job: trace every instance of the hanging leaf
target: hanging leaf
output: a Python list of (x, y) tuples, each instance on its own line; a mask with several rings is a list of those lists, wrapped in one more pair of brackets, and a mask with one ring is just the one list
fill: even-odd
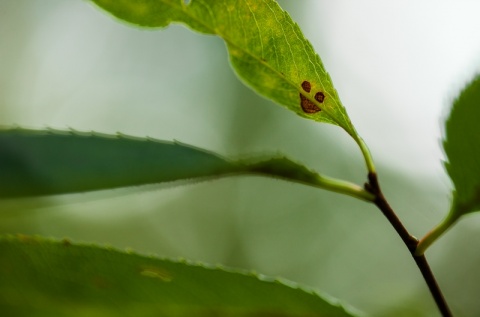
[(449, 117), (446, 122), (444, 148), (448, 160), (445, 164), (446, 168), (455, 188), (453, 195), (453, 200), (452, 213), (459, 216), (471, 212), (480, 210), (480, 128), (479, 124), (480, 120), (480, 76), (477, 76), (461, 93), (454, 103)]
[(321, 176), (303, 166), (284, 157), (265, 157), (234, 161), (226, 159), (214, 153), (184, 144), (137, 138), (123, 135), (103, 135), (96, 133), (82, 133), (75, 131), (10, 129), (12, 130), (0, 130), (0, 197), (4, 198), (71, 193), (149, 184), (166, 183), (179, 180), (196, 181), (235, 175), (258, 175), (277, 178), (335, 191), (367, 200), (373, 199), (371, 195), (359, 186)]
[(0, 309), (3, 316), (29, 317), (36, 316), (67, 316), (71, 317), (92, 316), (169, 316), (177, 317), (186, 316), (277, 316), (282, 317), (307, 316), (354, 317), (341, 306), (323, 298), (316, 293), (302, 289), (297, 285), (252, 274), (247, 274), (221, 268), (210, 268), (200, 265), (142, 256), (91, 245), (76, 245), (66, 240), (62, 242), (24, 236), (14, 237), (0, 237)]
[(263, 96), (273, 100), (300, 115), (307, 118), (340, 126), (356, 139), (358, 137), (332, 83), (330, 77), (312, 46), (304, 37), (299, 27), (281, 7), (274, 0), (193, 0), (189, 1), (181, 0), (91, 0), (118, 18), (142, 27), (163, 28), (173, 22), (182, 23), (199, 32), (218, 35), (226, 42), (232, 66), (243, 81)]

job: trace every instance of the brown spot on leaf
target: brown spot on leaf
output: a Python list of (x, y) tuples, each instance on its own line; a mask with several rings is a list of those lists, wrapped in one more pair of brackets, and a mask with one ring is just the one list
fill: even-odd
[(304, 91), (308, 93), (311, 91), (311, 86), (310, 82), (306, 81), (303, 81), (301, 85)]
[(325, 98), (325, 96), (323, 92), (317, 92), (315, 96), (315, 101), (316, 99), (319, 103), (323, 103), (323, 102)]
[(301, 105), (302, 109), (304, 112), (309, 114), (314, 113), (321, 111), (321, 110), (318, 106), (301, 94), (300, 95)]

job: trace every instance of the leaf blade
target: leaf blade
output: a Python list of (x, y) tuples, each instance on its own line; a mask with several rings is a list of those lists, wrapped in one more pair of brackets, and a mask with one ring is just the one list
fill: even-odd
[(107, 248), (73, 244), (66, 239), (62, 242), (24, 236), (14, 237), (8, 236), (0, 238), (0, 306), (3, 313), (10, 312), (10, 316), (116, 316), (121, 315), (144, 316), (210, 316), (214, 315), (247, 316), (273, 315), (278, 316), (325, 316), (348, 317), (354, 316), (339, 305), (331, 303), (312, 291), (303, 290), (296, 284), (289, 282), (288, 286), (280, 281), (241, 272), (143, 256), (121, 252)]
[(77, 131), (42, 130), (13, 129), (0, 131), (0, 197), (16, 197), (70, 193), (167, 182), (225, 175), (240, 170), (241, 166), (210, 152), (175, 142), (167, 142), (116, 135), (104, 135), (92, 133), (81, 133)]
[[(250, 0), (237, 1), (229, 0), (216, 1), (208, 0), (193, 0), (186, 6), (183, 0), (149, 0), (131, 1), (93, 0), (96, 4), (120, 19), (144, 27), (165, 27), (174, 22), (182, 23), (199, 32), (218, 35), (226, 41), (232, 65), (241, 79), (260, 94), (275, 101), (303, 117), (340, 126), (353, 136), (357, 136), (356, 132), (321, 61), (311, 45), (304, 37), (299, 27), (279, 5), (273, 0), (254, 1)], [(304, 111), (301, 105), (304, 98), (315, 109), (323, 109), (308, 112)], [(309, 92), (303, 89), (301, 84), (307, 80), (312, 88)], [(320, 91), (325, 96), (322, 98), (314, 98)]]
[(302, 165), (282, 156), (270, 156), (254, 157), (244, 160), (229, 160), (212, 152), (177, 142), (169, 142), (145, 138), (139, 138), (123, 135), (111, 135), (73, 131), (49, 130), (16, 129), (0, 130), (0, 198), (7, 198), (72, 193), (180, 181), (198, 181), (236, 175), (256, 175), (280, 179), (325, 189), (349, 195), (370, 202), (374, 197), (361, 187), (357, 185), (319, 175)]
[(457, 218), (464, 214), (480, 210), (480, 135), (478, 132), (478, 121), (480, 118), (480, 76), (478, 76), (468, 84), (455, 100), (449, 116), (445, 124), (445, 137), (443, 145), (448, 160), (445, 164), (446, 169), (454, 185), (452, 208), (451, 213)]
[(445, 134), (443, 142), (443, 147), (448, 160), (443, 163), (453, 184), (451, 203), (450, 210), (443, 220), (431, 230), (419, 241), (415, 253), (417, 255), (422, 255), (433, 243), (456, 223), (463, 215), (478, 211), (480, 210), (480, 135), (478, 132), (478, 121), (480, 118), (480, 75), (477, 75), (459, 94), (454, 101), (449, 115), (445, 122)]

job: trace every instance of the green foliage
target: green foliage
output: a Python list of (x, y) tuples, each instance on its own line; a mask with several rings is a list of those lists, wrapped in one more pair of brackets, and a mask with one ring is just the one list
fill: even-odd
[(229, 51), (231, 64), (241, 78), (261, 95), (271, 99), (304, 117), (322, 122), (326, 122), (340, 126), (356, 139), (358, 136), (319, 57), (314, 51), (312, 46), (304, 37), (299, 27), (281, 7), (274, 0), (248, 0), (244, 1), (228, 0), (193, 0), (187, 5), (184, 0), (93, 0), (96, 4), (121, 19), (143, 27), (166, 27), (172, 22), (182, 23), (197, 31), (208, 34), (214, 34), (224, 39)]
[(122, 252), (103, 247), (71, 244), (68, 240), (54, 241), (24, 236), (16, 237), (0, 237), (0, 310), (4, 316), (176, 316), (316, 316), (343, 317), (354, 316), (342, 307), (325, 300), (317, 294), (303, 289), (293, 283), (285, 284), (279, 280), (270, 280), (258, 275), (230, 271), (220, 268), (211, 268), (182, 261), (177, 262)]
[(480, 108), (480, 76), (477, 76), (474, 80), (467, 85), (454, 102), (450, 115), (446, 122), (445, 131), (444, 149), (448, 159), (445, 165), (449, 175), (454, 185), (452, 212), (455, 218), (467, 213), (480, 210), (480, 135), (479, 130)]
[(453, 183), (454, 187), (451, 204), (450, 212), (441, 223), (434, 228), (421, 239), (415, 254), (423, 254), (426, 250), (432, 244), (458, 220), (463, 215), (480, 210), (480, 135), (478, 132), (478, 120), (480, 117), (480, 76), (477, 76), (473, 81), (468, 84), (455, 100), (449, 116), (445, 125), (445, 139), (443, 143), (445, 152), (448, 160), (445, 164), (446, 169)]
[(214, 154), (181, 144), (134, 138), (118, 135), (104, 135), (66, 131), (41, 131), (14, 129), (0, 131), (0, 169), (2, 177), (0, 184), (0, 197), (6, 197), (59, 194), (155, 183), (227, 174), (238, 171), (241, 166), (229, 162)]
[(104, 135), (74, 131), (12, 129), (0, 131), (0, 197), (7, 198), (27, 196), (63, 194), (167, 182), (180, 180), (195, 181), (235, 175), (250, 174), (277, 178), (341, 192), (367, 200), (371, 200), (373, 196), (359, 186), (321, 176), (303, 166), (284, 157), (272, 157), (250, 158), (246, 160), (228, 160), (216, 154), (190, 146), (178, 143), (136, 138), (120, 135)]
[[(173, 23), (181, 23), (198, 32), (219, 36), (225, 41), (232, 66), (242, 80), (257, 92), (305, 118), (342, 127), (359, 145), (367, 164), (369, 181), (362, 186), (320, 175), (304, 166), (282, 156), (267, 156), (238, 160), (230, 160), (210, 152), (180, 143), (72, 131), (12, 129), (0, 132), (0, 198), (63, 194), (180, 181), (195, 181), (235, 175), (255, 175), (271, 177), (347, 194), (375, 204), (385, 215), (407, 246), (425, 279), (443, 316), (451, 315), (433, 275), (423, 254), (428, 246), (434, 241), (462, 215), (480, 210), (480, 137), (476, 132), (480, 108), (480, 77), (476, 78), (456, 100), (446, 126), (445, 150), (448, 160), (446, 167), (455, 187), (451, 211), (446, 220), (419, 242), (404, 227), (382, 193), (369, 151), (355, 130), (319, 57), (290, 16), (274, 0), (190, 0), (91, 0), (121, 20), (146, 28), (163, 28)], [(0, 238), (0, 311), (15, 316), (115, 316), (121, 314), (147, 316), (159, 315), (178, 316), (353, 316), (345, 309), (291, 283), (287, 284), (260, 276), (191, 264), (184, 261), (161, 260), (94, 246), (76, 245), (66, 240), (62, 242), (22, 236)], [(188, 93), (188, 89), (181, 86), (177, 93)]]

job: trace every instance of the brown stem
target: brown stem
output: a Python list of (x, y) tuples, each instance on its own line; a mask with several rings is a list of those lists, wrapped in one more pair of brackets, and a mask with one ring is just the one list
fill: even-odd
[(409, 233), (386, 200), (381, 190), (376, 173), (369, 173), (368, 175), (369, 183), (365, 183), (365, 189), (376, 196), (374, 203), (382, 212), (394, 228), (407, 247), (415, 261), (435, 301), (437, 306), (443, 317), (451, 317), (453, 316), (440, 289), (424, 255), (415, 256), (415, 252), (419, 240)]

